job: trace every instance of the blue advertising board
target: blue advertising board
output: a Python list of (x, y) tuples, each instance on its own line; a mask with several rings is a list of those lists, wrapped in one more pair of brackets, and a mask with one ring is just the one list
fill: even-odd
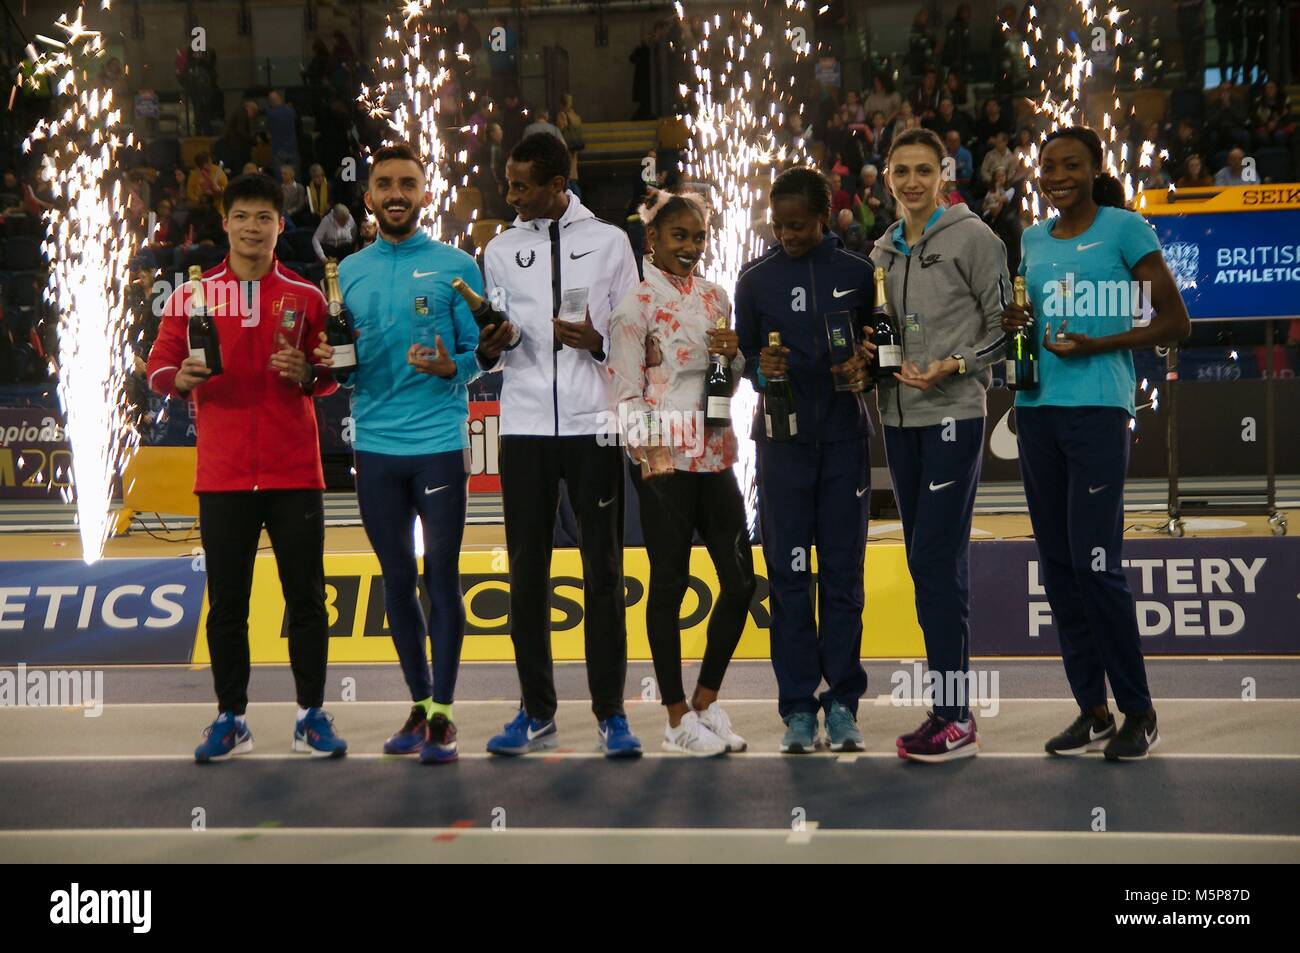
[(1157, 232), (1166, 258), (1193, 320), (1238, 320), (1300, 316), (1300, 210), (1242, 211), (1153, 216), (1148, 219)]
[(206, 585), (206, 572), (201, 560), (175, 556), (169, 559), (104, 559), (88, 566), (82, 560), (37, 560), (0, 562), (0, 664), (87, 664), (188, 662), (192, 656)]

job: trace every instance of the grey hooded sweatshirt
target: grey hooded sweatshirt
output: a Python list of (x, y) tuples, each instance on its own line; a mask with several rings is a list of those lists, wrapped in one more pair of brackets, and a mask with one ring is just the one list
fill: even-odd
[(948, 207), (905, 256), (893, 243), (893, 225), (876, 242), (870, 257), (875, 266), (886, 268), (886, 295), (902, 340), (904, 360), (914, 362), (924, 371), (932, 362), (959, 355), (965, 359), (966, 375), (952, 374), (925, 392), (892, 380), (878, 384), (878, 406), (884, 426), (924, 427), (940, 424), (946, 420), (978, 418), (986, 415), (986, 392), (991, 383), (990, 365), (1005, 358), (1005, 337), (1000, 327), (1003, 305), (1012, 298), (1005, 245), (968, 205)]

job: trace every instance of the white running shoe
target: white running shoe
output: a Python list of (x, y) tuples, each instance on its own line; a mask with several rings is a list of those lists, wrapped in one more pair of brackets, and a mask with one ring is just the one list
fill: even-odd
[(747, 748), (747, 742), (734, 731), (729, 717), (725, 711), (720, 705), (715, 702), (705, 710), (696, 712), (702, 724), (726, 743), (728, 752), (744, 752)]
[(725, 754), (728, 750), (726, 741), (716, 735), (706, 727), (695, 711), (691, 711), (684, 715), (678, 727), (673, 728), (670, 722), (666, 724), (664, 740), (662, 746), (665, 751), (674, 752), (697, 757), (711, 757)]

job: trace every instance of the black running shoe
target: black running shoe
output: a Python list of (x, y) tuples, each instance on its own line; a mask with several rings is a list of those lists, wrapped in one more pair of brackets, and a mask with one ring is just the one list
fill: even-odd
[(1155, 714), (1126, 714), (1123, 724), (1119, 731), (1104, 748), (1103, 755), (1107, 761), (1132, 761), (1145, 759), (1151, 750), (1157, 747), (1160, 741)]
[(1048, 753), (1059, 756), (1075, 756), (1102, 749), (1108, 740), (1116, 735), (1116, 727), (1114, 716), (1108, 712), (1105, 722), (1096, 718), (1091, 712), (1081, 711), (1079, 716), (1070, 726), (1047, 742), (1044, 748)]

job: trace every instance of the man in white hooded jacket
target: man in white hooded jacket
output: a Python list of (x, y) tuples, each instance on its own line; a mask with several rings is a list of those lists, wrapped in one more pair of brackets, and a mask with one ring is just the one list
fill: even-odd
[[(556, 745), (556, 701), (550, 643), (550, 562), (560, 480), (564, 482), (578, 524), (583, 566), (584, 640), (589, 685), (602, 748), (609, 757), (637, 757), (642, 748), (628, 727), (622, 701), (626, 674), (625, 600), (622, 568), (624, 466), (618, 440), (607, 362), (609, 313), (639, 280), (634, 257), (623, 230), (596, 218), (566, 187), (571, 158), (563, 141), (544, 133), (523, 138), (506, 163), (508, 202), (519, 212), (517, 220), (485, 249), (485, 284), (493, 303), (522, 334), (517, 344), (507, 349), (508, 331), (486, 335), (479, 345), (480, 362), (487, 371), (502, 370), (500, 465), (510, 572), (510, 624), (523, 703), (517, 717), (487, 744), (490, 752), (514, 756)], [(571, 314), (561, 306), (566, 300), (581, 305)]]

